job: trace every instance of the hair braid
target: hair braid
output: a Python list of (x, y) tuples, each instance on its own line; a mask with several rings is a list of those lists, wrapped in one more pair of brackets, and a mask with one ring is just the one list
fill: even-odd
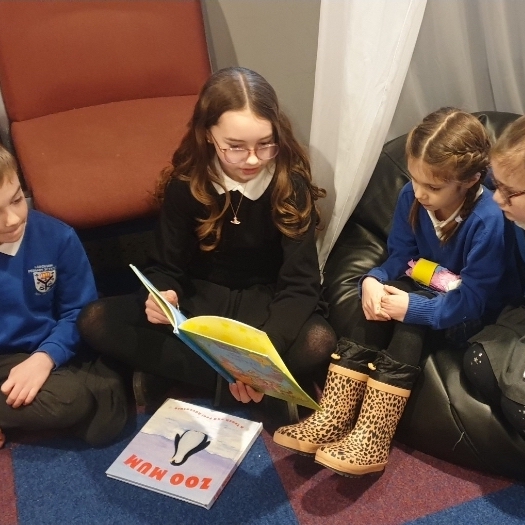
[(477, 202), (476, 195), (481, 183), (478, 183), (468, 189), (462, 206), (455, 220), (450, 222), (442, 228), (441, 232), (442, 234), (441, 239), (441, 243), (444, 244), (451, 238), (463, 222), (470, 214), (474, 208)]

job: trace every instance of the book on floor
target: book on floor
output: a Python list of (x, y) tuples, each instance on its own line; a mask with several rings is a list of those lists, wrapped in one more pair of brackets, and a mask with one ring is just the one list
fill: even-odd
[(218, 316), (199, 316), (187, 319), (178, 308), (170, 304), (147, 278), (135, 266), (129, 265), (150, 293), (172, 324), (174, 333), (188, 346), (199, 355), (226, 380), (230, 383), (238, 380), (267, 395), (315, 409), (320, 409), (319, 405), (303, 390), (290, 373), (266, 333), (244, 323)]
[(169, 398), (152, 416), (106, 471), (106, 476), (210, 509), (213, 504), (261, 432), (263, 424), (174, 399)]

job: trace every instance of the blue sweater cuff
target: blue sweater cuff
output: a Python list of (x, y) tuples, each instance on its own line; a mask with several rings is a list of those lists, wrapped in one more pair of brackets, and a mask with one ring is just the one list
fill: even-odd
[(69, 361), (73, 355), (73, 353), (67, 352), (59, 345), (55, 343), (49, 342), (45, 342), (35, 351), (42, 351), (46, 353), (53, 361), (55, 365), (54, 369), (58, 368)]
[(403, 322), (409, 324), (414, 324), (432, 326), (434, 317), (434, 310), (432, 300), (426, 297), (417, 294), (409, 293), (409, 305)]

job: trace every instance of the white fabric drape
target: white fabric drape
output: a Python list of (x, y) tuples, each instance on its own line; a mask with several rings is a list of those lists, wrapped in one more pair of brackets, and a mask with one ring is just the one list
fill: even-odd
[(319, 36), (310, 144), (313, 175), (316, 183), (327, 190), (329, 196), (320, 203), (325, 228), (320, 233), (318, 246), (320, 263), (323, 267), (330, 250), (365, 189), (387, 135), (410, 61), (425, 8), (426, 0), (344, 0), (321, 0)]
[(427, 114), (441, 106), (454, 106), (471, 112), (488, 110), (507, 111), (521, 114), (525, 112), (525, 2), (517, 0), (430, 0), (427, 5), (412, 59), (388, 135), (387, 140), (397, 137), (407, 132)]

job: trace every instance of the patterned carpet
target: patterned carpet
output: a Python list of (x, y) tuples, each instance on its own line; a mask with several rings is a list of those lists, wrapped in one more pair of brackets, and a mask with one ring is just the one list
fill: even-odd
[[(396, 525), (407, 524), (430, 525), (445, 524), (508, 525), (525, 523), (525, 487), (510, 480), (468, 470), (436, 459), (394, 443), (388, 467), (381, 477), (355, 479), (339, 476), (313, 462), (311, 458), (293, 454), (273, 444), (269, 426), (258, 439), (212, 508), (208, 510), (105, 477), (105, 470), (147, 420), (148, 416), (140, 413), (129, 424), (117, 442), (108, 447), (97, 449), (89, 448), (75, 440), (55, 435), (32, 437), (15, 435), (0, 453), (0, 525), (55, 525), (68, 524), (91, 525), (205, 525), (266, 525), (270, 524), (327, 525)], [(264, 420), (257, 412), (233, 410), (236, 415)], [(188, 400), (195, 403), (209, 406), (208, 401)]]

